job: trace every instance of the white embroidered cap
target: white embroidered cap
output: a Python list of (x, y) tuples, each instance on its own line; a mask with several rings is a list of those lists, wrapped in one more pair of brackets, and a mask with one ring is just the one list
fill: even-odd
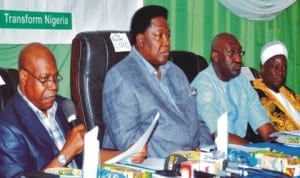
[(284, 55), (288, 60), (288, 52), (286, 46), (280, 41), (273, 41), (271, 42), (270, 42), (265, 45), (264, 46), (261, 51), (261, 63), (262, 65), (268, 60), (274, 56), (277, 55)]

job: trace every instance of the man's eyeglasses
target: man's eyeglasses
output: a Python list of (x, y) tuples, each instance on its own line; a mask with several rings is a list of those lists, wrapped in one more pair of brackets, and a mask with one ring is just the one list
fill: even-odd
[[(233, 57), (235, 55), (239, 55), (241, 57), (245, 55), (245, 51), (241, 50), (224, 50), (225, 55), (229, 57)], [(217, 50), (213, 50), (215, 51), (219, 53), (221, 52)]]
[(54, 75), (50, 75), (50, 74), (44, 76), (38, 77), (36, 76), (31, 72), (25, 68), (21, 68), (28, 73), (34, 78), (40, 82), (43, 86), (49, 86), (51, 81), (52, 82), (53, 82), (57, 84), (59, 82), (63, 80), (63, 77), (58, 73)]

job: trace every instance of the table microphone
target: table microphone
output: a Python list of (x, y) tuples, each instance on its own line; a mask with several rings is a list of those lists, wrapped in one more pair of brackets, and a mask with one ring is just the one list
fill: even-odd
[(64, 101), (63, 101), (62, 105), (62, 109), (65, 116), (68, 122), (71, 127), (72, 128), (73, 128), (77, 125), (76, 120), (77, 119), (76, 114), (76, 110), (73, 102), (71, 101), (73, 100), (66, 100)]

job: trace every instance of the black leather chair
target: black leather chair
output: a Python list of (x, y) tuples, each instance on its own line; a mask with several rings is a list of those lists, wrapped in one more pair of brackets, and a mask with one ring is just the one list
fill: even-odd
[(201, 56), (187, 51), (181, 51), (177, 50), (175, 51), (171, 51), (170, 56), (170, 60), (180, 67), (185, 73), (190, 83), (191, 82), (201, 70), (205, 69), (208, 65), (208, 64), (204, 57)]
[(4, 82), (4, 83), (0, 85), (0, 113), (4, 108), (4, 107), (7, 102), (16, 91), (17, 90), (18, 82), (18, 71), (17, 69), (9, 68), (0, 68), (0, 75)]
[(255, 79), (260, 78), (261, 78), (261, 76), (260, 72), (256, 69), (252, 67), (249, 67), (249, 68)]
[(110, 33), (125, 33), (129, 37), (128, 32), (114, 31), (93, 31), (89, 32), (83, 32), (76, 35), (72, 42), (71, 59), (71, 68), (70, 72), (71, 82), (71, 96), (77, 111), (77, 116), (83, 121), (88, 131), (96, 126), (99, 126), (99, 136), (98, 138), (102, 147), (102, 143), (105, 126), (102, 117), (102, 91), (106, 72), (115, 64), (128, 54), (128, 52), (115, 52), (113, 45), (110, 39)]
[[(105, 127), (102, 117), (102, 91), (106, 72), (115, 64), (117, 63), (129, 53), (128, 51), (122, 52), (116, 52), (110, 39), (110, 35), (113, 33), (125, 33), (130, 42), (130, 36), (128, 32), (122, 31), (92, 31), (88, 32), (82, 32), (76, 35), (72, 42), (71, 65), (71, 96), (76, 108), (78, 117), (85, 123), (85, 125), (88, 131), (98, 124), (99, 128), (99, 132), (98, 139), (102, 145), (103, 135)], [(198, 72), (207, 66), (205, 59), (193, 53), (185, 51), (172, 51), (170, 57), (173, 62), (183, 69), (190, 81), (195, 77)]]

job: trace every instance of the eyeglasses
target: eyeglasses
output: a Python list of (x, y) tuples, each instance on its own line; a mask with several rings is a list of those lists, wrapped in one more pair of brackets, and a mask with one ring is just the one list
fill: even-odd
[[(226, 50), (228, 51), (224, 50), (225, 55), (229, 57), (234, 57), (232, 56), (237, 55), (241, 57), (245, 55), (245, 51), (241, 50)], [(217, 50), (213, 50), (215, 51), (219, 53), (221, 52)]]
[[(50, 75), (50, 74), (40, 77), (35, 76), (34, 74), (25, 68), (21, 68), (28, 73), (34, 78), (39, 81), (42, 85), (48, 87), (50, 84), (50, 82), (54, 82), (56, 84), (64, 79), (63, 78), (59, 73), (58, 73), (54, 75)], [(50, 79), (52, 76), (52, 80)]]

